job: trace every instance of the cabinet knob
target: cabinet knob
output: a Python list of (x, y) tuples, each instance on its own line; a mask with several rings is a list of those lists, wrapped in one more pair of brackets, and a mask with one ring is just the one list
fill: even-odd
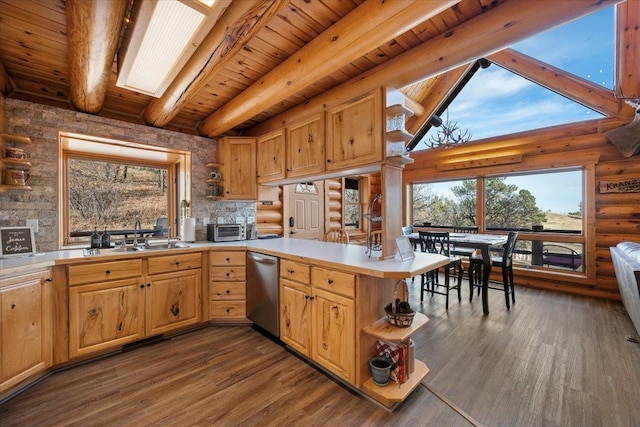
[(47, 282), (51, 282), (54, 280), (50, 277), (44, 280)]
[(147, 283), (147, 287), (150, 287), (151, 285), (151, 283)]
[(181, 263), (179, 261), (175, 261), (175, 265), (179, 265)]
[(105, 273), (106, 275), (107, 273), (107, 275), (111, 273), (110, 270), (106, 270)]
[(226, 259), (227, 262), (230, 262), (230, 258), (228, 256)]
[(291, 269), (289, 269), (286, 271), (290, 274), (294, 274), (295, 270)]
[(140, 288), (143, 289), (144, 289), (145, 285), (144, 284), (140, 284)]
[(230, 290), (227, 289), (226, 292), (228, 294), (230, 294)]
[(313, 301), (315, 298), (316, 297), (310, 296), (309, 295), (309, 300)]
[(229, 313), (230, 311), (229, 307), (228, 309), (227, 307), (226, 312)]
[(333, 282), (334, 281), (330, 278), (327, 280), (328, 284), (332, 284)]

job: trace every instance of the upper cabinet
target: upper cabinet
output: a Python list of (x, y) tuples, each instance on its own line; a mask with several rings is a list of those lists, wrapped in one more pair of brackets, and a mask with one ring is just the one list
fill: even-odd
[(332, 108), (328, 113), (327, 147), (326, 170), (331, 171), (356, 167), (383, 161), (384, 156), (382, 139), (383, 131), (382, 97), (381, 90), (376, 91), (351, 101)]
[(257, 200), (257, 185), (256, 138), (246, 137), (224, 137), (217, 141), (218, 157), (219, 162), (223, 164), (223, 168), (222, 179), (224, 180), (223, 195), (225, 199), (246, 200)]
[(325, 128), (324, 113), (319, 113), (303, 121), (294, 124), (287, 128), (287, 138), (288, 142), (287, 159), (287, 177), (299, 177), (319, 173), (324, 171), (324, 164)]
[(285, 133), (284, 129), (279, 129), (257, 139), (257, 171), (259, 183), (266, 183), (285, 178)]

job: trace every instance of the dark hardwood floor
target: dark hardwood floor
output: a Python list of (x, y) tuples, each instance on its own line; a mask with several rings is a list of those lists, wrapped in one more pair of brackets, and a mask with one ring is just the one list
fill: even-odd
[[(466, 426), (474, 424), (490, 426), (640, 426), (640, 345), (625, 341), (625, 337), (636, 333), (621, 304), (593, 299), (516, 287), (516, 305), (507, 312), (501, 292), (490, 292), (491, 314), (483, 316), (479, 297), (469, 304), (466, 287), (460, 305), (453, 297), (448, 312), (444, 310), (444, 296), (435, 295), (419, 305), (418, 281), (410, 285), (413, 308), (421, 307), (431, 320), (415, 337), (417, 357), (426, 362), (431, 370), (421, 386), (391, 413), (345, 388), (276, 343), (245, 326), (207, 328), (56, 373), (0, 406), (0, 426), (93, 425), (107, 426), (174, 425), (255, 425), (306, 426), (327, 425)], [(447, 400), (463, 414), (445, 404)]]

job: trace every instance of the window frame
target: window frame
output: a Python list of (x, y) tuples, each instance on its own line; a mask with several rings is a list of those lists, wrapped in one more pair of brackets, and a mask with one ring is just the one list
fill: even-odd
[(183, 199), (189, 201), (191, 196), (191, 153), (187, 151), (142, 144), (132, 142), (66, 132), (58, 132), (58, 157), (59, 161), (58, 186), (58, 198), (59, 202), (58, 211), (58, 247), (62, 249), (90, 242), (78, 241), (70, 241), (70, 233), (68, 209), (69, 205), (69, 159), (77, 159), (93, 161), (112, 162), (136, 166), (161, 167), (167, 169), (168, 224), (171, 224), (169, 237), (177, 237), (178, 229), (180, 203)]
[(584, 250), (582, 256), (583, 267), (582, 271), (577, 271), (558, 269), (551, 267), (526, 266), (522, 267), (533, 275), (540, 274), (557, 274), (573, 276), (580, 280), (585, 279), (595, 279), (595, 232), (594, 227), (590, 227), (595, 217), (595, 198), (588, 193), (588, 188), (595, 188), (595, 165), (591, 163), (577, 164), (560, 168), (549, 167), (543, 168), (526, 168), (517, 171), (509, 172), (466, 174), (459, 176), (449, 176), (445, 179), (422, 180), (407, 183), (407, 208), (406, 215), (410, 223), (414, 225), (413, 210), (413, 185), (452, 181), (459, 181), (467, 179), (476, 179), (476, 196), (477, 224), (481, 233), (498, 234), (505, 234), (510, 230), (504, 229), (486, 229), (485, 212), (485, 179), (512, 175), (516, 176), (549, 172), (558, 172), (562, 170), (582, 170), (582, 229), (580, 233), (544, 230), (540, 232), (526, 229), (519, 230), (519, 240), (535, 242), (539, 241), (551, 243), (581, 244)]

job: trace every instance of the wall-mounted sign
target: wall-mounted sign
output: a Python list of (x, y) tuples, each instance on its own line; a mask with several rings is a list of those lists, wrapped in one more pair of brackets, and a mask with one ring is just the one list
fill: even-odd
[(599, 191), (601, 193), (631, 193), (640, 192), (640, 178), (630, 178), (632, 179), (627, 179), (611, 181), (600, 180)]
[(31, 255), (35, 254), (35, 248), (33, 228), (29, 227), (5, 227), (0, 229), (0, 257), (21, 256)]

